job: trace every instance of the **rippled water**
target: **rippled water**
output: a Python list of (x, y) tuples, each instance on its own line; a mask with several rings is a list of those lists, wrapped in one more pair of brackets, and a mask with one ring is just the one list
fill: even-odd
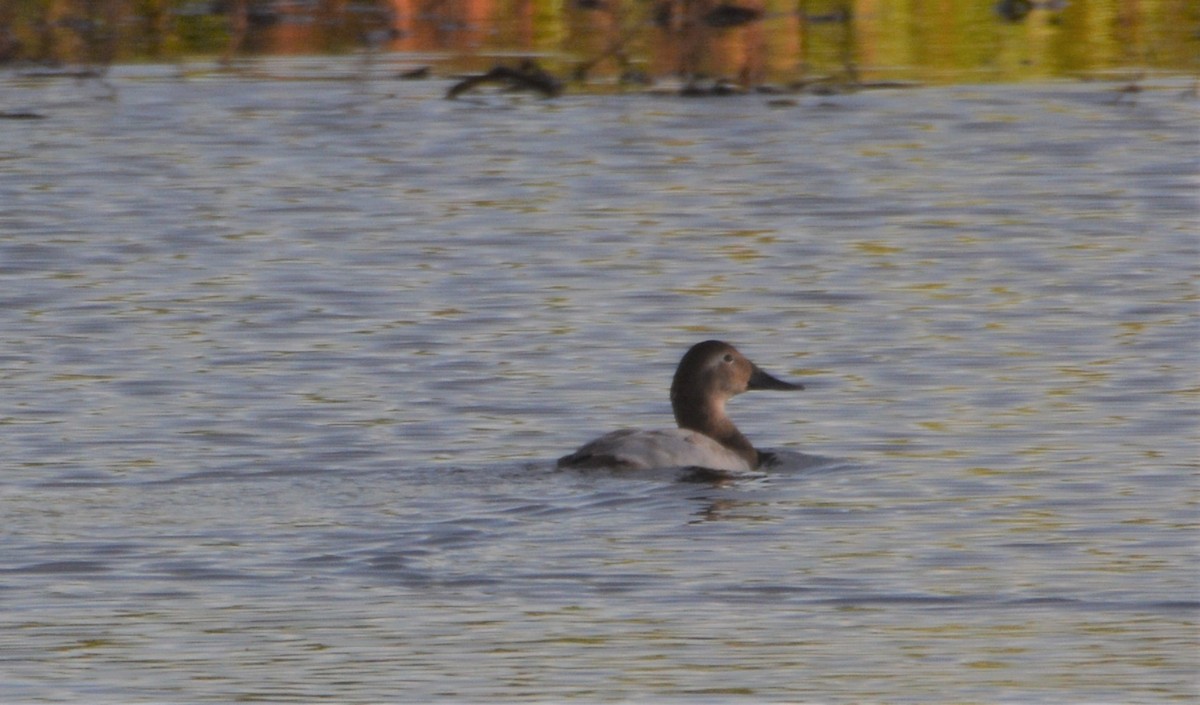
[[(1198, 173), (1197, 103), (1185, 82), (1164, 80), (1132, 95), (1105, 83), (969, 87), (805, 97), (773, 107), (762, 97), (701, 101), (640, 96), (571, 96), (552, 102), (496, 95), (446, 103), (443, 84), (337, 80), (342, 64), (273, 63), (260, 79), (125, 68), (102, 86), (4, 79), (5, 109), (34, 109), (47, 119), (0, 121), (0, 511), (4, 518), (0, 611), (0, 700), (118, 702), (340, 701), (1017, 702), (1182, 702), (1197, 699), (1197, 643)], [(804, 381), (807, 392), (740, 396), (730, 407), (747, 436), (787, 458), (766, 477), (715, 485), (676, 482), (671, 474), (558, 473), (552, 460), (603, 430), (671, 424), (666, 391), (675, 362), (691, 342), (727, 338), (774, 374)]]

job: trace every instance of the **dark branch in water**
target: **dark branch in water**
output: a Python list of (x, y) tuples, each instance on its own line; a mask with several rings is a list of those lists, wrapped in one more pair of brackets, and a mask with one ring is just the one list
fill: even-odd
[(396, 78), (403, 80), (421, 80), (429, 78), (432, 72), (431, 66), (425, 65), (397, 73)]
[(558, 97), (562, 92), (562, 84), (555, 78), (532, 61), (526, 59), (518, 67), (496, 66), (486, 73), (465, 78), (450, 88), (445, 97), (451, 100), (466, 92), (484, 84), (498, 84), (510, 90), (525, 90), (537, 93), (547, 98)]

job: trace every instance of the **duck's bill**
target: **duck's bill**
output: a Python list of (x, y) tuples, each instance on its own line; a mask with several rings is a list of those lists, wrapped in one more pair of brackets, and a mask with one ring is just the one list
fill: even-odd
[(790, 383), (779, 379), (755, 367), (752, 373), (747, 386), (748, 390), (776, 390), (780, 391), (799, 390), (804, 389), (803, 385)]

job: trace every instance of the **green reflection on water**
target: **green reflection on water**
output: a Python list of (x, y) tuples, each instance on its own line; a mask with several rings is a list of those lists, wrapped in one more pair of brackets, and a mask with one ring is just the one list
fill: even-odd
[[(1200, 4), (1187, 0), (1083, 0), (1035, 2), (1027, 15), (1017, 20), (1003, 18), (996, 3), (982, 0), (947, 0), (936, 3), (871, 0), (572, 0), (240, 0), (6, 0), (0, 4), (0, 64), (30, 62), (105, 65), (111, 62), (174, 59), (190, 56), (335, 53), (361, 49), (432, 54), (456, 69), (492, 64), (498, 54), (537, 54), (558, 73), (608, 81), (620, 76), (659, 77), (681, 74), (723, 77), (742, 85), (807, 81), (828, 77), (838, 81), (905, 79), (939, 82), (1009, 81), (1050, 78), (1117, 70), (1200, 71)], [(708, 11), (734, 5), (757, 13), (752, 21), (733, 27), (714, 27)]]

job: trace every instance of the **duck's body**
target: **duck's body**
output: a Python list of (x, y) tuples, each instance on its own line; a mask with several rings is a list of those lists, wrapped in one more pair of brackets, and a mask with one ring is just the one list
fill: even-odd
[(804, 389), (801, 385), (784, 382), (762, 371), (730, 345), (720, 341), (705, 341), (692, 347), (681, 360), (672, 382), (671, 401), (678, 428), (645, 431), (630, 429), (616, 431), (589, 442), (573, 453), (558, 459), (558, 466), (565, 468), (605, 468), (640, 470), (667, 467), (697, 467), (715, 470), (742, 472), (757, 469), (762, 461), (762, 455), (741, 433), (725, 413), (725, 401), (741, 392), (759, 389), (789, 390)]
[(757, 462), (752, 466), (747, 458), (703, 434), (689, 429), (671, 428), (650, 430), (624, 429), (612, 432), (587, 443), (574, 453), (559, 459), (558, 467), (589, 468), (599, 467), (624, 470), (645, 470), (663, 467), (698, 467), (735, 472), (746, 471), (757, 468)]

